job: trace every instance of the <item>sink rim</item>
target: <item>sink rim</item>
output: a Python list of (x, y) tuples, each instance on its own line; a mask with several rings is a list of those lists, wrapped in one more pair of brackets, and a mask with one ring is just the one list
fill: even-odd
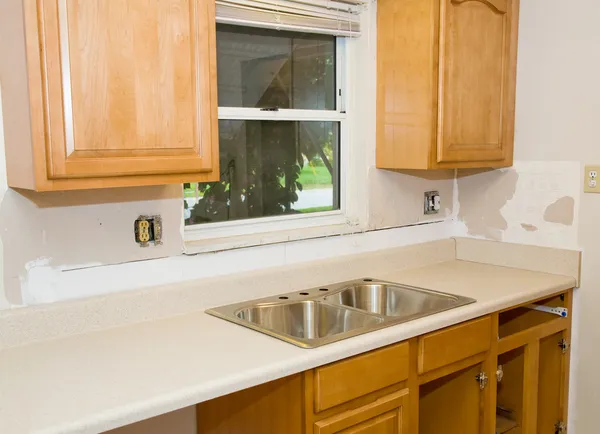
[[(305, 349), (311, 349), (396, 325), (405, 323), (464, 306), (476, 302), (473, 298), (458, 295), (369, 277), (357, 279), (286, 293), (215, 307), (205, 310), (205, 313), (279, 339)], [(305, 301), (312, 301), (331, 307), (360, 314), (366, 316), (381, 319), (377, 324), (364, 327), (360, 327), (340, 333), (319, 338), (303, 338), (297, 337), (261, 326), (255, 323), (240, 318), (236, 315), (241, 310), (259, 306), (268, 306), (293, 304)], [(375, 313), (354, 307), (328, 301), (325, 299), (359, 284), (380, 285), (388, 285), (434, 295), (439, 295), (456, 299), (456, 303), (442, 309), (429, 310), (406, 316), (388, 316)]]

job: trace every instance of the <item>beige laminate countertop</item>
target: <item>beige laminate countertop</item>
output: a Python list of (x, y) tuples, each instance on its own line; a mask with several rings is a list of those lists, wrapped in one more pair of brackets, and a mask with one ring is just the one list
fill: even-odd
[(477, 263), (454, 260), (414, 269), (379, 273), (373, 277), (475, 298), (477, 302), (473, 304), (314, 349), (302, 349), (254, 331), (208, 315), (202, 311), (6, 349), (0, 352), (0, 433), (96, 433), (145, 419), (390, 344), (576, 286), (576, 280), (571, 277)]

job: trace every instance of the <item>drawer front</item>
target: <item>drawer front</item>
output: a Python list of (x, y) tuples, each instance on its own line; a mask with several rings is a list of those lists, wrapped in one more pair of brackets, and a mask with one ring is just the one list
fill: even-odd
[(332, 364), (315, 369), (314, 383), (315, 397), (315, 412), (319, 412), (402, 381), (408, 379), (409, 361), (409, 348), (408, 341), (337, 362)]
[(418, 351), (418, 373), (422, 374), (489, 350), (491, 343), (491, 316), (481, 318), (425, 335), (419, 338)]

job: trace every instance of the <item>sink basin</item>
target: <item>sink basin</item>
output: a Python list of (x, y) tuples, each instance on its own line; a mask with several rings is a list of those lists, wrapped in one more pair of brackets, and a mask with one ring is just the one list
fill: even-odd
[(331, 305), (316, 301), (298, 301), (300, 302), (260, 304), (241, 309), (235, 313), (239, 320), (247, 322), (259, 328), (274, 332), (274, 336), (287, 340), (293, 340), (300, 344), (321, 339), (327, 339), (342, 334), (349, 336), (354, 331), (367, 327), (376, 326), (384, 322), (382, 318), (370, 315), (340, 306)]
[(330, 296), (325, 296), (325, 301), (339, 305), (347, 306), (384, 316), (397, 317), (410, 317), (427, 315), (433, 312), (438, 312), (452, 308), (459, 304), (459, 298), (453, 295), (438, 293), (410, 287), (383, 283), (366, 283), (362, 282), (348, 287)]
[(208, 309), (206, 313), (263, 333), (304, 348), (312, 348), (426, 316), (474, 302), (474, 299), (373, 279), (366, 278), (357, 280), (254, 300)]

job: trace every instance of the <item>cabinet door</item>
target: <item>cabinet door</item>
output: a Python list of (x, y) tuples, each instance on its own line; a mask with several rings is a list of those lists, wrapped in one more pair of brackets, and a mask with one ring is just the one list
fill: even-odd
[(200, 173), (200, 178), (215, 176), (213, 153), (217, 152), (215, 38), (215, 2), (210, 0), (51, 0), (38, 3), (39, 38), (45, 99), (43, 108), (46, 121), (46, 150), (48, 179), (102, 177), (132, 175)]
[(513, 145), (518, 8), (519, 0), (441, 0), (440, 13), (439, 109), (437, 159), (438, 163), (506, 161), (506, 165), (511, 165)]
[(408, 402), (408, 390), (403, 390), (391, 394), (379, 399), (372, 403), (356, 409), (347, 411), (320, 421), (316, 422), (314, 426), (314, 434), (407, 434), (407, 418), (403, 411)]

